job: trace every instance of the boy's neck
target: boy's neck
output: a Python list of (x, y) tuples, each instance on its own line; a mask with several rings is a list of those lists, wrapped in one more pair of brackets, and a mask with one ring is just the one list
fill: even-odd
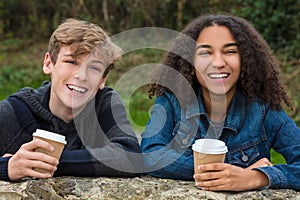
[(50, 98), (49, 104), (49, 108), (52, 114), (64, 121), (66, 123), (68, 123), (72, 121), (82, 110), (83, 109), (77, 110), (71, 108), (67, 108), (62, 106), (58, 106), (58, 105), (53, 103)]

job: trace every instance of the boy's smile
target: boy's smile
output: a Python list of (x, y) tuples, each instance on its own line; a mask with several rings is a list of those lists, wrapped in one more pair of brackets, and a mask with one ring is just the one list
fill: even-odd
[(70, 90), (76, 94), (83, 94), (87, 92), (87, 88), (85, 88), (71, 84), (67, 84), (67, 86)]

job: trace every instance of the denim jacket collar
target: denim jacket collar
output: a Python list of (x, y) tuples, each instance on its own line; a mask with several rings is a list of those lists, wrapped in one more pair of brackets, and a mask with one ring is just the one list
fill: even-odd
[[(225, 120), (224, 127), (224, 129), (228, 129), (232, 130), (235, 134), (237, 134), (240, 127), (243, 123), (245, 117), (246, 107), (246, 97), (243, 96), (239, 90), (236, 90), (235, 94), (230, 104), (228, 114)], [(202, 92), (202, 89), (199, 89), (197, 99), (198, 97), (198, 103), (194, 102), (190, 104), (187, 104), (186, 109), (185, 115), (186, 119), (188, 119), (195, 116), (204, 117), (208, 119), (207, 113), (205, 112), (204, 103)]]

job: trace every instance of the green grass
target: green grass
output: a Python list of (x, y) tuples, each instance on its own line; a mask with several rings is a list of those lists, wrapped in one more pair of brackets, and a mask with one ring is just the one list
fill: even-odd
[(149, 99), (147, 94), (145, 90), (141, 89), (139, 89), (134, 93), (129, 101), (129, 108), (127, 108), (129, 119), (133, 128), (137, 133), (141, 133), (144, 129), (150, 117), (150, 110), (152, 106), (154, 103), (154, 99)]

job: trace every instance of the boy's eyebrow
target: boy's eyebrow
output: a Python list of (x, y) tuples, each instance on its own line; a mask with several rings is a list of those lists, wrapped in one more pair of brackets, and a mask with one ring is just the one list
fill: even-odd
[(101, 64), (99, 65), (104, 65), (104, 63), (100, 60), (93, 60), (89, 63)]
[[(104, 65), (104, 62), (100, 61), (102, 60), (94, 59), (96, 60), (91, 60), (90, 63), (92, 63)], [(68, 57), (72, 57), (73, 59), (74, 55), (75, 54), (65, 54), (62, 56)]]
[[(212, 48), (212, 46), (211, 45), (207, 45), (203, 44), (204, 45), (198, 45), (196, 48), (196, 49), (201, 48)], [(238, 46), (237, 43), (229, 43), (227, 44), (226, 44), (223, 46), (224, 48), (232, 46)]]
[(73, 57), (74, 57), (74, 54), (63, 54), (63, 56), (65, 56), (70, 57), (68, 56)]

